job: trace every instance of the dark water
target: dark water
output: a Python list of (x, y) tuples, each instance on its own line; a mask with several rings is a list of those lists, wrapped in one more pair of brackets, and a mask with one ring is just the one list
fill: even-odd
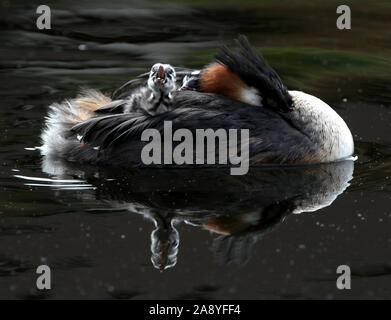
[[(390, 123), (391, 119), (391, 3), (384, 1), (365, 2), (361, 1), (347, 2), (352, 8), (352, 30), (339, 31), (335, 26), (336, 2), (315, 1), (308, 4), (302, 1), (262, 2), (209, 2), (141, 3), (124, 1), (45, 1), (52, 9), (52, 30), (38, 31), (35, 26), (36, 1), (1, 1), (0, 56), (0, 298), (54, 298), (155, 299), (192, 298), (210, 299), (319, 298), (324, 299), (391, 298), (391, 183)], [(346, 121), (354, 135), (358, 160), (329, 165), (295, 168), (251, 169), (247, 176), (234, 177), (221, 170), (113, 170), (42, 161), (38, 151), (28, 149), (40, 145), (39, 137), (49, 103), (74, 96), (80, 87), (93, 87), (109, 92), (158, 61), (186, 67), (201, 67), (210, 60), (217, 45), (230, 42), (240, 33), (247, 34), (281, 76), (289, 88), (307, 91), (328, 102)], [(53, 289), (47, 292), (35, 290), (36, 266), (47, 263), (52, 269)], [(352, 290), (339, 291), (336, 287), (336, 268), (344, 264), (350, 265), (352, 273)]]

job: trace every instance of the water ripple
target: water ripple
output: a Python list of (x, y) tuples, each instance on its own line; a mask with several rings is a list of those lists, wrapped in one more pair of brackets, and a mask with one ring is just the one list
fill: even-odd
[(20, 175), (14, 175), (15, 178), (32, 181), (45, 182), (47, 183), (25, 183), (24, 186), (35, 187), (46, 187), (58, 189), (63, 190), (94, 190), (97, 188), (89, 184), (83, 180), (71, 179), (59, 180), (61, 179), (54, 179), (38, 177), (32, 177)]

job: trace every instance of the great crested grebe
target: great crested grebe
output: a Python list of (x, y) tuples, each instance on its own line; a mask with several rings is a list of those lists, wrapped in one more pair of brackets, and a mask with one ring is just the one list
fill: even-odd
[(169, 64), (156, 63), (152, 67), (150, 71), (146, 86), (142, 85), (136, 88), (122, 96), (121, 99), (116, 100), (95, 110), (95, 113), (99, 114), (116, 113), (125, 113), (145, 111), (147, 114), (153, 115), (169, 111), (172, 104), (172, 93), (176, 88), (176, 76), (175, 69)]
[[(138, 113), (112, 114), (96, 116), (96, 110), (108, 104), (118, 103), (127, 93), (119, 93), (125, 87), (134, 88), (147, 81), (148, 73), (141, 75), (116, 91), (110, 98), (97, 91), (88, 91), (83, 93), (76, 99), (53, 105), (46, 120), (46, 127), (42, 134), (43, 145), (40, 150), (43, 155), (58, 157), (76, 162), (102, 165), (125, 166), (145, 166), (141, 160), (141, 150), (148, 143), (140, 140), (143, 129), (152, 128), (163, 134), (165, 121), (171, 121), (173, 129), (185, 128), (195, 133), (197, 129), (248, 129), (250, 135), (248, 141), (250, 165), (269, 164), (301, 164), (340, 161), (353, 155), (354, 147), (351, 132), (341, 117), (329, 106), (318, 98), (300, 91), (288, 91), (277, 74), (251, 46), (245, 37), (241, 36), (237, 42), (240, 51), (232, 52), (225, 46), (212, 63), (198, 73), (193, 70), (176, 68), (177, 84), (182, 82), (184, 77), (188, 76), (181, 90), (173, 92), (172, 110), (152, 116)], [(220, 150), (216, 150), (216, 160)]]

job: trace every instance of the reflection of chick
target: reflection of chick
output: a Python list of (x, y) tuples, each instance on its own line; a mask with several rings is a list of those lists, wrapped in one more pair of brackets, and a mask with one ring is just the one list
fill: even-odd
[(171, 65), (167, 64), (156, 63), (151, 69), (147, 83), (147, 86), (142, 86), (136, 89), (128, 96), (122, 100), (116, 100), (95, 110), (96, 113), (127, 113), (144, 111), (151, 115), (162, 113), (170, 110), (172, 101), (172, 93), (176, 88), (176, 75), (175, 70)]

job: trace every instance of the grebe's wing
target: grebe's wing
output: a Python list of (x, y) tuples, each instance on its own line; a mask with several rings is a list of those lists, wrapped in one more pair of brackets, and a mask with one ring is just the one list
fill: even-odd
[[(147, 81), (149, 77), (149, 71), (138, 76), (133, 79), (127, 82), (120, 87), (114, 91), (111, 97), (114, 100), (123, 99), (132, 94), (134, 90), (142, 86), (147, 86)], [(179, 67), (174, 67), (176, 74), (176, 83), (178, 88), (182, 86), (183, 78), (187, 75), (195, 70), (187, 68)]]
[(109, 103), (100, 107), (94, 111), (95, 113), (100, 114), (117, 114), (122, 113), (124, 112), (124, 108), (126, 104), (126, 100), (122, 99), (118, 100), (111, 101), (110, 103)]

